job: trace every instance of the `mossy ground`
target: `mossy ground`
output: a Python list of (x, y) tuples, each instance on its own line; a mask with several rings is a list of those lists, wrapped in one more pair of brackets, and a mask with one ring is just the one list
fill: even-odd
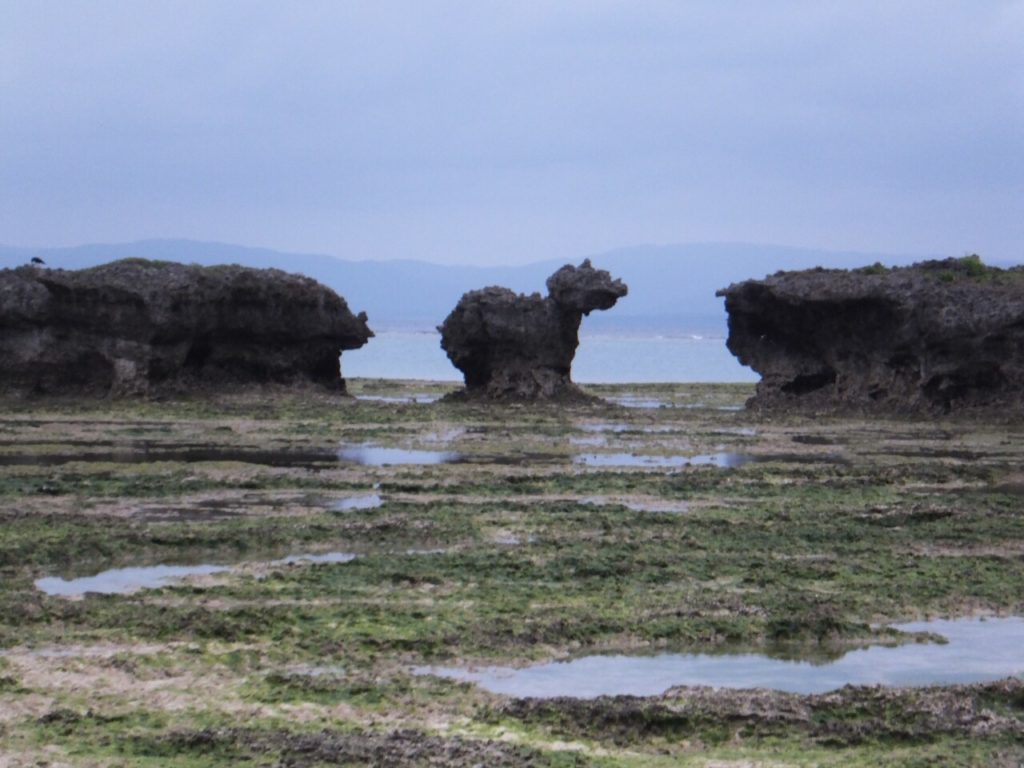
[[(856, 688), (824, 701), (778, 694), (748, 694), (686, 690), (648, 699), (604, 699), (593, 705), (511, 702), (464, 684), (411, 674), (413, 665), (463, 662), (520, 664), (594, 651), (744, 647), (785, 654), (836, 655), (855, 644), (893, 638), (883, 625), (912, 617), (1024, 612), (1024, 424), (791, 418), (755, 420), (738, 408), (751, 392), (743, 385), (589, 387), (598, 396), (652, 399), (671, 407), (481, 405), (344, 399), (311, 393), (271, 393), (161, 402), (8, 402), (0, 415), (0, 765), (451, 764), (620, 765), (1018, 764), (1024, 757), (1024, 696), (1015, 685), (911, 690), (882, 696)], [(233, 570), (127, 595), (46, 596), (32, 582), (43, 575), (73, 577), (127, 565), (201, 563), (231, 564)], [(459, 452), (460, 462), (434, 465), (365, 466), (336, 461), (339, 444)], [(738, 452), (758, 459), (739, 466), (587, 466), (573, 462), (578, 453), (692, 456)], [(356, 395), (441, 395), (447, 385), (363, 380), (349, 383)], [(359, 555), (347, 563), (272, 563), (286, 555), (333, 551)], [(337, 510), (338, 499), (370, 493), (384, 500), (377, 508)]]

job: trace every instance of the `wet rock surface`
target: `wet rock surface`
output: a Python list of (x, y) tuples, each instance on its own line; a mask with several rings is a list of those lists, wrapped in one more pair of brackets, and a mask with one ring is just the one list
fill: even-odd
[(339, 359), (341, 351), (359, 348), (372, 336), (364, 314), (353, 315), (342, 297), (311, 279), (278, 271), (229, 266), (211, 267), (128, 259), (89, 269), (69, 271), (29, 267), (0, 271), (0, 361), (0, 386), (6, 393), (125, 395), (229, 385), (310, 383), (344, 391)]
[(466, 293), (440, 327), (443, 348), (454, 365), (464, 374), (467, 396), (500, 400), (581, 399), (586, 397), (571, 381), (571, 366), (578, 343), (578, 332), (582, 318), (592, 311), (609, 309), (627, 293), (627, 287), (619, 280), (613, 280), (607, 271), (596, 269), (586, 260), (578, 267), (564, 266), (547, 279), (548, 296), (517, 294), (506, 288), (490, 287)]
[(976, 256), (919, 263), (910, 267), (887, 269), (880, 265), (852, 271), (819, 269), (776, 274), (763, 280), (749, 280), (721, 290), (729, 317), (729, 350), (763, 376), (748, 406), (762, 410), (852, 410), (891, 413), (942, 413), (983, 410), (1019, 413), (1024, 403), (1024, 268), (1000, 269), (985, 266)]
[[(752, 386), (694, 385), (594, 388), (602, 396), (652, 396), (677, 407), (417, 407), (402, 415), (391, 401), (345, 402), (321, 392), (244, 392), (195, 401), (173, 398), (163, 403), (74, 401), (12, 403), (0, 414), (1, 450), (12, 455), (107, 451), (125, 443), (150, 445), (151, 465), (119, 457), (61, 465), (10, 463), (0, 477), (0, 764), (37, 765), (71, 757), (77, 764), (430, 765), (550, 764), (641, 765), (1020, 765), (1024, 751), (1024, 695), (1019, 681), (900, 690), (859, 687), (813, 696), (691, 687), (648, 698), (519, 702), (462, 682), (410, 673), (419, 664), (535, 665), (539, 660), (626, 653), (772, 651), (773, 658), (822, 659), (884, 639), (871, 625), (922, 616), (999, 617), (1024, 615), (1024, 522), (1015, 490), (1024, 484), (1024, 428), (1003, 422), (777, 418), (754, 423), (749, 414), (717, 409), (750, 397)], [(249, 562), (235, 571), (132, 594), (67, 597), (47, 595), (33, 582), (52, 573), (68, 579), (122, 566)], [(715, 467), (576, 467), (567, 471), (572, 438), (598, 434), (607, 453), (689, 455), (722, 452), (824, 456), (839, 451), (850, 463), (757, 461), (728, 471)], [(333, 458), (338, 446), (369, 442), (386, 447), (443, 450), (504, 460), (414, 466), (349, 464)], [(193, 448), (206, 445), (242, 457), (257, 451), (323, 457), (313, 465), (194, 459)], [(420, 382), (382, 383), (358, 379), (350, 389), (394, 398), (424, 391)], [(267, 563), (297, 553), (358, 552), (351, 562)], [(333, 500), (373, 492), (385, 499), (381, 507), (334, 512)], [(649, 514), (627, 506), (639, 500), (688, 504), (687, 514)], [(557, 463), (528, 458), (557, 451)]]

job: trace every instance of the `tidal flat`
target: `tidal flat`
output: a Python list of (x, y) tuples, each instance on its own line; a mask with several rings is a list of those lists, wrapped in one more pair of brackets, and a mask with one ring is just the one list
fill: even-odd
[[(939, 619), (970, 619), (980, 632), (1024, 615), (1024, 421), (956, 418), (905, 420), (854, 417), (756, 416), (741, 409), (753, 386), (689, 384), (586, 387), (607, 402), (590, 405), (485, 405), (442, 401), (452, 384), (355, 379), (348, 398), (282, 391), (149, 401), (34, 400), (0, 402), (0, 766), (428, 765), (589, 766), (1021, 765), (1024, 758), (1024, 649), (1006, 668), (974, 681), (907, 686), (847, 685), (809, 694), (722, 684), (676, 685), (654, 695), (578, 695), (571, 684), (543, 699), (506, 695), (429, 670), (521, 669), (596, 658), (692, 656), (793, 661), (794, 675), (882, 645), (932, 652), (943, 640)], [(118, 592), (50, 593), (38, 585), (158, 566), (183, 577)]]

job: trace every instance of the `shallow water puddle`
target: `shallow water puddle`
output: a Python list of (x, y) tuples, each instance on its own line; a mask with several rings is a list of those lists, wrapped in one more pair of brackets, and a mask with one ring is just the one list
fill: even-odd
[(532, 534), (524, 536), (506, 533), (501, 533), (493, 536), (492, 541), (501, 546), (520, 546), (526, 544), (531, 544), (536, 542), (536, 536)]
[(648, 502), (625, 501), (622, 505), (631, 511), (638, 512), (676, 514), (681, 514), (689, 511), (690, 506), (683, 502), (654, 501)]
[(541, 463), (564, 462), (566, 457), (557, 454), (551, 454), (532, 452), (518, 452), (510, 454), (468, 454), (455, 451), (442, 451), (418, 449), (390, 448), (367, 444), (344, 446), (338, 450), (337, 457), (339, 461), (369, 466), (461, 464), (494, 465), (525, 465)]
[(366, 445), (341, 447), (336, 455), (339, 461), (371, 466), (404, 465), (433, 465), (460, 462), (463, 456), (457, 452), (394, 448)]
[(745, 405), (718, 405), (714, 406), (701, 402), (679, 404), (659, 398), (634, 395), (625, 395), (606, 397), (609, 402), (626, 408), (647, 409), (679, 408), (689, 410), (707, 409), (720, 411), (737, 412), (744, 410)]
[(616, 432), (614, 433), (624, 432), (635, 428), (630, 425), (618, 423), (599, 422), (601, 423), (591, 423), (578, 425), (579, 429), (589, 432)]
[(614, 396), (606, 398), (609, 402), (628, 408), (649, 409), (669, 408), (673, 406), (670, 402), (656, 398), (631, 395), (624, 395), (622, 396)]
[(203, 564), (191, 566), (162, 565), (109, 569), (92, 576), (75, 578), (68, 580), (58, 577), (44, 577), (35, 581), (35, 587), (50, 595), (67, 597), (83, 595), (88, 592), (107, 594), (127, 594), (142, 589), (167, 586), (174, 581), (190, 576), (212, 574), (230, 570), (229, 566), (224, 565)]
[[(196, 565), (159, 565), (109, 569), (91, 576), (68, 579), (57, 577), (38, 578), (34, 583), (37, 588), (51, 596), (78, 597), (90, 592), (102, 594), (129, 594), (140, 590), (171, 586), (177, 581), (191, 576), (221, 573), (237, 569), (247, 563), (232, 565), (207, 563)], [(306, 562), (311, 563), (344, 563), (355, 559), (356, 555), (348, 552), (335, 551), (315, 554), (303, 553), (265, 562), (269, 565), (289, 565)]]
[(390, 396), (378, 395), (360, 395), (356, 397), (357, 401), (377, 402), (395, 404), (428, 404), (437, 402), (441, 396), (422, 393), (419, 394)]
[(347, 497), (335, 500), (330, 505), (330, 509), (334, 511), (347, 511), (373, 509), (382, 506), (384, 500), (378, 493), (369, 494)]
[(347, 552), (336, 551), (327, 553), (313, 554), (298, 554), (275, 560), (269, 562), (270, 565), (288, 565), (305, 562), (312, 563), (345, 563), (353, 560), (358, 556), (353, 553)]
[(607, 438), (601, 435), (588, 435), (590, 436), (576, 437), (570, 437), (569, 441), (570, 445), (577, 446), (602, 446), (607, 444)]
[(641, 455), (629, 453), (599, 453), (579, 454), (573, 457), (573, 463), (589, 466), (612, 466), (669, 467), (700, 466), (707, 465), (734, 468), (759, 460), (756, 456), (749, 454), (725, 452), (691, 456), (669, 455)]
[(584, 432), (597, 433), (609, 432), (616, 433), (620, 433), (632, 431), (647, 434), (665, 434), (680, 431), (680, 427), (672, 425), (634, 425), (619, 423), (600, 422), (594, 423), (577, 424), (577, 427)]
[[(342, 550), (318, 553), (302, 553), (271, 560), (252, 560), (231, 565), (221, 564), (204, 564), (189, 566), (158, 565), (110, 569), (91, 576), (75, 578), (67, 580), (59, 577), (46, 577), (37, 579), (34, 583), (37, 588), (51, 596), (78, 597), (90, 592), (102, 594), (129, 594), (139, 590), (172, 586), (176, 581), (195, 575), (204, 575), (243, 570), (248, 566), (287, 566), (299, 564), (338, 564), (352, 562), (360, 555)], [(448, 548), (411, 548), (390, 554), (415, 555), (447, 554)], [(264, 574), (256, 577), (262, 579)]]
[(916, 643), (894, 647), (877, 646), (848, 652), (835, 662), (821, 663), (775, 659), (756, 654), (664, 654), (652, 656), (589, 656), (566, 662), (553, 662), (520, 669), (504, 667), (417, 667), (413, 673), (474, 682), (490, 692), (519, 697), (547, 698), (561, 696), (584, 698), (620, 695), (654, 696), (677, 686), (708, 686), (726, 688), (767, 688), (801, 694), (822, 693), (850, 685), (921, 686), (935, 684), (961, 684), (986, 681), (1024, 674), (1024, 618), (938, 620), (896, 625), (905, 632), (934, 632), (948, 639), (948, 644)]
[(630, 467), (675, 468), (690, 466), (714, 466), (726, 468), (739, 468), (748, 464), (774, 462), (806, 464), (820, 463), (845, 464), (849, 461), (844, 457), (831, 454), (755, 454), (731, 452), (718, 452), (693, 456), (671, 455), (641, 455), (630, 453), (599, 453), (579, 454), (573, 457), (573, 463), (589, 466), (608, 467)]

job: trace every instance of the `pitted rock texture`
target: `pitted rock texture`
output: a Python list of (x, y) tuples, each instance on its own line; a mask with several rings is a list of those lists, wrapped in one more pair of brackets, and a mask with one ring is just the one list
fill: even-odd
[(887, 413), (941, 413), (984, 410), (1021, 415), (1024, 402), (1024, 268), (1000, 269), (989, 267), (973, 257), (923, 262), (909, 267), (888, 269), (877, 265), (853, 271), (820, 269), (776, 274), (763, 280), (745, 281), (721, 290), (729, 317), (728, 347), (740, 360), (763, 376), (748, 406), (758, 410), (857, 411)]
[(882, 686), (845, 686), (829, 693), (805, 695), (764, 689), (735, 690), (680, 686), (654, 697), (606, 696), (588, 700), (568, 697), (544, 699), (511, 699), (495, 707), (495, 715), (529, 724), (546, 724), (557, 737), (626, 744), (657, 736), (679, 743), (730, 728), (756, 744), (757, 739), (776, 737), (781, 733), (832, 746), (861, 744), (869, 738), (880, 743), (903, 743), (955, 734), (975, 739), (1006, 737), (1019, 744), (1024, 737), (1024, 724), (1020, 702), (1024, 700), (1024, 682), (1015, 677), (980, 684), (897, 688)]
[(128, 259), (89, 269), (69, 271), (30, 267), (0, 271), (0, 392), (7, 394), (66, 394), (125, 395), (237, 385), (313, 383), (344, 392), (339, 360), (341, 351), (359, 348), (373, 335), (367, 326), (365, 314), (353, 315), (342, 297), (311, 279), (274, 270), (253, 269), (236, 266), (210, 267)]
[(490, 287), (466, 293), (439, 329), (442, 335), (441, 345), (452, 362), (465, 376), (465, 396), (501, 400), (582, 399), (587, 398), (571, 381), (571, 366), (578, 344), (578, 331), (583, 316), (596, 309), (607, 310), (628, 292), (621, 280), (613, 280), (607, 271), (595, 269), (587, 259), (578, 267), (564, 266), (547, 279), (548, 296), (516, 294), (506, 288)]

